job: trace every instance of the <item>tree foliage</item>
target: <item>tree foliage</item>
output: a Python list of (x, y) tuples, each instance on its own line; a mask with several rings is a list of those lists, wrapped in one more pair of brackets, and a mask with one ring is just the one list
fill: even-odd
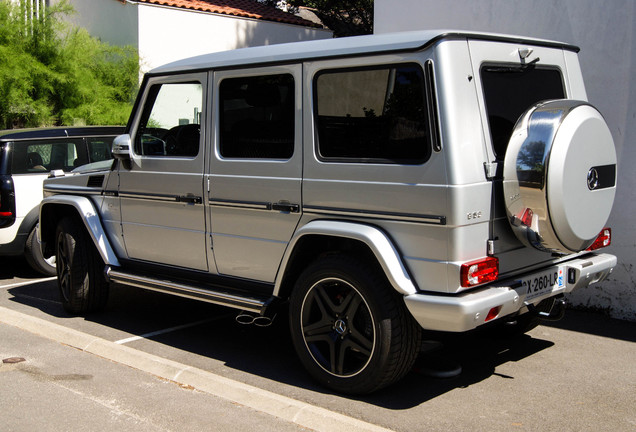
[(369, 34), (373, 34), (373, 14), (374, 0), (288, 0), (289, 4), (295, 7), (305, 6), (312, 9), (323, 23), (327, 27), (333, 31), (336, 37), (351, 36)]
[(115, 47), (102, 42), (90, 36), (86, 30), (70, 26), (63, 18), (74, 12), (66, 0), (45, 8), (38, 17), (11, 2), (0, 0), (0, 128), (27, 127), (80, 124), (125, 124), (129, 115), (138, 84), (138, 56), (133, 47)]
[(374, 0), (287, 0), (283, 1), (279, 0), (258, 0), (259, 2), (280, 8), (282, 2), (288, 6), (290, 12), (296, 13), (299, 7), (306, 7), (312, 10), (325, 26), (334, 32), (334, 36), (339, 37), (351, 36), (369, 34), (373, 34), (373, 26)]

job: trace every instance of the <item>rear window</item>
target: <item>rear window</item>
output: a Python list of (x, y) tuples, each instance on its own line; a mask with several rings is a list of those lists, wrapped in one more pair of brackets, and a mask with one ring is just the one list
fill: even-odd
[(481, 69), (481, 77), (494, 152), (498, 160), (503, 160), (510, 137), (517, 120), (528, 108), (538, 102), (551, 99), (565, 99), (565, 94), (561, 71), (555, 68), (545, 68), (493, 65), (484, 65)]

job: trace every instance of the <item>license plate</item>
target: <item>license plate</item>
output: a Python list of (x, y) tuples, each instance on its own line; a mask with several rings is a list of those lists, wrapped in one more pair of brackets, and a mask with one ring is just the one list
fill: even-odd
[(522, 279), (522, 289), (526, 296), (525, 299), (526, 302), (551, 293), (554, 291), (565, 288), (564, 270), (561, 266), (552, 270), (536, 274), (534, 274)]

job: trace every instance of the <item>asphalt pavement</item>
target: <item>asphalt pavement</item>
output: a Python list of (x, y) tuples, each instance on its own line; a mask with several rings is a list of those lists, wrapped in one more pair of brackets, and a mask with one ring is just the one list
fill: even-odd
[(61, 308), (54, 279), (39, 279), (18, 258), (0, 260), (0, 361), (0, 431), (134, 431), (293, 431), (308, 430), (341, 431), (510, 431), (558, 430), (563, 431), (636, 431), (636, 324), (582, 311), (568, 311), (564, 320), (540, 327), (517, 339), (498, 339), (486, 334), (452, 335), (426, 334), (425, 350), (413, 371), (402, 382), (367, 397), (350, 397), (334, 394), (316, 385), (303, 370), (292, 349), (284, 316), (279, 316), (269, 328), (236, 324), (235, 311), (197, 302), (114, 285), (106, 311), (85, 317), (70, 316)]

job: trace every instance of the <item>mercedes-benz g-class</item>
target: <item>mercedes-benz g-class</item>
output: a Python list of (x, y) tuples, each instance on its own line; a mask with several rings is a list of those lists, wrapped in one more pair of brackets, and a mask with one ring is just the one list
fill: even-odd
[(201, 56), (162, 66), (146, 74), (125, 133), (113, 142), (114, 162), (111, 167), (48, 179), (41, 209), (41, 236), (45, 253), (57, 255), (58, 284), (65, 309), (79, 314), (104, 307), (110, 282), (135, 286), (228, 306), (266, 322), (277, 308), (288, 306), (291, 335), (300, 360), (315, 379), (338, 392), (365, 393), (393, 383), (409, 371), (418, 355), (422, 329), (461, 333), (493, 322), (507, 322), (522, 333), (536, 325), (538, 317), (555, 318), (564, 312), (563, 294), (604, 279), (616, 266), (616, 257), (594, 251), (611, 243), (611, 231), (606, 226), (616, 190), (616, 154), (611, 134), (601, 114), (587, 100), (575, 45), (520, 37), (448, 31), (428, 31), (257, 47)]

